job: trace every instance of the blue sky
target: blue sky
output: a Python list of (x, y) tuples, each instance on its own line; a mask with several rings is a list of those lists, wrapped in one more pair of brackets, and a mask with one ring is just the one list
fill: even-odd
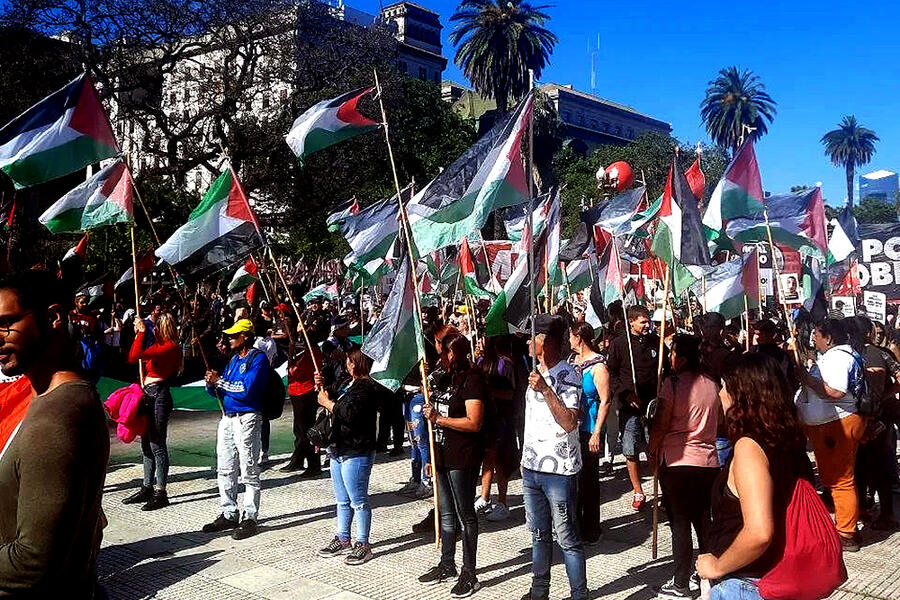
[[(549, 24), (560, 40), (541, 81), (574, 85), (579, 90), (590, 91), (589, 41), (600, 35), (600, 72), (597, 94), (629, 105), (672, 124), (675, 136), (685, 142), (708, 141), (697, 109), (709, 81), (721, 67), (735, 65), (756, 71), (778, 104), (778, 115), (757, 148), (764, 188), (773, 192), (787, 191), (792, 185), (822, 182), (824, 197), (832, 204), (842, 204), (847, 196), (844, 170), (831, 165), (822, 152), (821, 135), (836, 126), (844, 115), (854, 113), (862, 124), (875, 130), (881, 139), (874, 160), (862, 172), (878, 169), (900, 170), (900, 31), (900, 3), (887, 1), (846, 3), (832, 0), (742, 3), (653, 1), (617, 4), (595, 1), (560, 0), (548, 10), (552, 18)], [(452, 0), (417, 0), (423, 5), (441, 14), (445, 55), (451, 60), (444, 78), (467, 82), (452, 60), (454, 49), (448, 44), (449, 18), (458, 4)], [(344, 0), (350, 6), (375, 13), (379, 6), (378, 0)]]

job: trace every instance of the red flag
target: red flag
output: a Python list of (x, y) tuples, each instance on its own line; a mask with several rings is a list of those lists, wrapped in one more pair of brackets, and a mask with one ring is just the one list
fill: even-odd
[(259, 281), (254, 281), (247, 289), (245, 293), (246, 298), (248, 303), (252, 306), (254, 306), (259, 292)]
[(475, 268), (467, 238), (463, 238), (460, 247), (458, 258), (458, 265), (462, 276), (465, 277), (470, 275), (474, 278), (475, 274)]
[(835, 296), (857, 296), (862, 292), (858, 275), (857, 260), (853, 260), (837, 287), (831, 294)]
[(705, 192), (705, 184), (706, 186), (705, 176), (701, 169), (699, 152), (697, 158), (694, 162), (685, 172), (685, 176), (692, 192), (698, 202), (702, 202)]
[(245, 263), (244, 267), (246, 272), (254, 277), (258, 277), (258, 268), (254, 261), (252, 257), (248, 257)]

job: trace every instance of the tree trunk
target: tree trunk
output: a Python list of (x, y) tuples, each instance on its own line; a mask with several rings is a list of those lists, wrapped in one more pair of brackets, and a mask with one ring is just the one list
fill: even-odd
[(855, 164), (851, 161), (846, 164), (846, 178), (847, 184), (848, 204), (852, 210), (854, 201), (853, 182), (854, 178)]

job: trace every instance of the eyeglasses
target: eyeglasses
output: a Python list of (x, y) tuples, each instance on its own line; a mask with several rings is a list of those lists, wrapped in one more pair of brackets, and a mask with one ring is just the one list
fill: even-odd
[(4, 336), (9, 336), (14, 331), (13, 326), (34, 311), (27, 311), (16, 315), (12, 315), (0, 316), (0, 335)]

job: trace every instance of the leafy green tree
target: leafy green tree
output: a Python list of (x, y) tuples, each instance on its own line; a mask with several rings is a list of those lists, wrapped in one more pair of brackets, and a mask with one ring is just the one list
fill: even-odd
[(844, 117), (837, 129), (829, 131), (822, 137), (821, 141), (825, 147), (825, 153), (834, 165), (844, 167), (846, 172), (847, 194), (849, 203), (852, 207), (854, 198), (853, 185), (855, 174), (855, 168), (870, 162), (875, 152), (875, 144), (879, 139), (874, 131), (860, 125), (853, 114)]
[(550, 16), (545, 12), (546, 6), (535, 6), (522, 0), (462, 0), (457, 11), (449, 18), (455, 25), (449, 36), (451, 43), (458, 46), (455, 59), (478, 92), (494, 97), (499, 113), (504, 114), (508, 111), (510, 100), (522, 97), (529, 88), (529, 69), (533, 70), (536, 80), (547, 65), (558, 38), (545, 26)]
[(752, 71), (732, 66), (720, 70), (717, 77), (709, 82), (704, 99), (701, 104), (700, 116), (711, 139), (720, 146), (735, 152), (745, 137), (757, 140), (767, 133), (767, 124), (772, 122), (776, 113), (776, 103), (765, 90), (765, 86)]
[(861, 200), (857, 206), (853, 207), (854, 215), (859, 223), (872, 224), (893, 223), (897, 221), (897, 205), (891, 203), (880, 197), (868, 196)]

